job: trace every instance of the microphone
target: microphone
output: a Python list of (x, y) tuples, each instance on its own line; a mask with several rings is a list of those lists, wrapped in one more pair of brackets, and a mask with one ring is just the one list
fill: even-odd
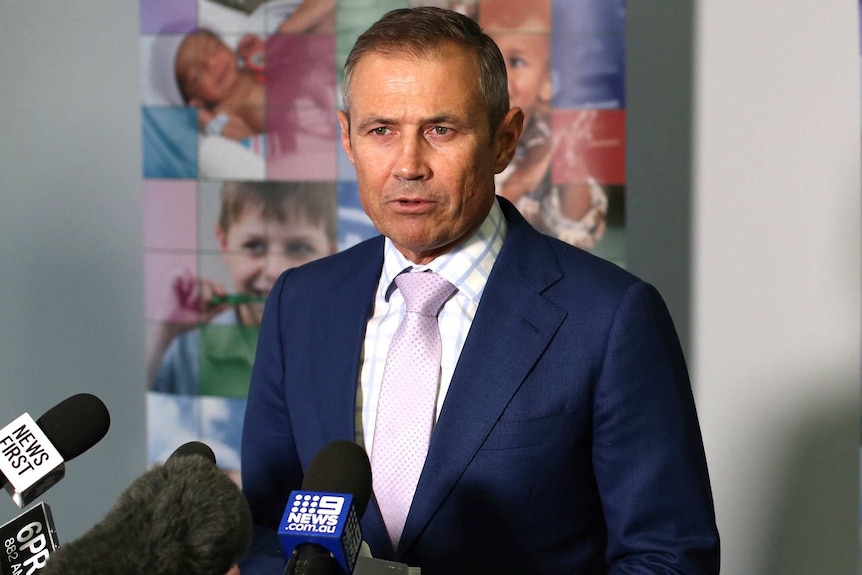
[(361, 555), (358, 558), (352, 575), (421, 575), (421, 569), (401, 563), (368, 557)]
[(110, 425), (110, 416), (104, 403), (94, 395), (82, 393), (71, 396), (50, 409), (36, 421), (26, 412), (0, 430), (0, 483), (10, 495), (14, 503), (20, 507), (26, 506), (65, 476), (65, 462), (73, 459), (94, 445), (104, 437)]
[(284, 575), (340, 575), (352, 573), (362, 541), (359, 520), (367, 506), (372, 492), (371, 467), (365, 450), (355, 443), (343, 440), (337, 440), (326, 445), (313, 459), (305, 475), (301, 491), (292, 491), (278, 530), (281, 547), (288, 559)]
[(205, 443), (198, 441), (190, 441), (180, 446), (168, 457), (168, 461), (172, 460), (179, 457), (183, 457), (191, 455), (197, 455), (203, 457), (214, 465), (216, 465), (216, 458), (212, 449)]
[(0, 574), (9, 575), (31, 575), (42, 570), (45, 566), (50, 555), (57, 549), (58, 545), (56, 530), (50, 508), (43, 501), (39, 504), (20, 514), (15, 518), (0, 526), (0, 540), (3, 546), (0, 550)]
[(41, 575), (153, 575), (225, 575), (250, 544), (252, 527), (251, 514), (244, 496), (235, 483), (216, 467), (213, 453), (204, 443), (192, 442), (177, 449), (164, 464), (158, 464), (136, 479), (122, 494), (103, 520), (77, 540), (62, 546), (51, 556)]

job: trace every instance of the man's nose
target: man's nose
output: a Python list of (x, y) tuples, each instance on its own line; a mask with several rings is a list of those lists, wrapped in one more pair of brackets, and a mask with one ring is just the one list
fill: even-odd
[(404, 135), (398, 142), (398, 151), (396, 159), (393, 165), (393, 177), (402, 180), (425, 180), (430, 174), (430, 169), (427, 163), (427, 143), (421, 135), (411, 136)]

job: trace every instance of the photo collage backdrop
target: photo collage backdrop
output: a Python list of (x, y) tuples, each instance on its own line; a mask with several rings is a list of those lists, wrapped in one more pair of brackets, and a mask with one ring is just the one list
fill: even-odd
[(624, 83), (625, 0), (437, 0), (140, 0), (140, 60), (143, 154), (148, 461), (162, 461), (183, 442), (199, 439), (214, 448), (219, 465), (239, 481), (240, 442), (246, 397), (264, 299), (281, 271), (352, 246), (377, 233), (359, 205), (355, 174), (340, 144), (336, 112), (340, 104), (341, 67), (357, 36), (390, 9), (429, 5), (451, 8), (472, 17), (497, 42), (506, 61), (512, 105), (523, 108), (527, 122), (514, 161), (497, 179), (497, 193), (512, 200), (537, 229), (624, 266), (625, 102)]

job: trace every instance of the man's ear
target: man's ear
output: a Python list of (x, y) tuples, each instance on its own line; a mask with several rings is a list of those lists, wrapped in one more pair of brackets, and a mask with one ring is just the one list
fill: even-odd
[(337, 110), (337, 116), (341, 129), (341, 143), (348, 157), (352, 164), (355, 164), (350, 139), (350, 122), (347, 113), (343, 110)]
[(514, 156), (518, 140), (523, 130), (524, 118), (524, 113), (520, 108), (516, 107), (510, 109), (501, 122), (494, 136), (495, 160), (494, 168), (496, 173), (502, 172), (508, 165)]

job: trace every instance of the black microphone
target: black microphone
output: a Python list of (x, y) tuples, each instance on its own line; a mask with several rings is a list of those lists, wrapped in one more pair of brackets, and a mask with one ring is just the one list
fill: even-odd
[(234, 482), (215, 466), (211, 450), (203, 444), (193, 442), (177, 449), (164, 464), (158, 464), (136, 479), (122, 494), (103, 520), (74, 542), (61, 546), (49, 559), (42, 575), (225, 575), (250, 544), (252, 529), (251, 514), (244, 496)]
[(421, 575), (421, 569), (417, 567), (411, 567), (403, 563), (373, 558), (360, 555), (357, 560), (356, 565), (351, 575)]
[(52, 553), (57, 549), (58, 543), (56, 530), (50, 508), (43, 501), (36, 505), (0, 527), (0, 541), (3, 545), (0, 551), (0, 574), (7, 575), (30, 575), (42, 571)]
[(0, 481), (17, 505), (22, 508), (33, 501), (62, 478), (66, 472), (64, 462), (73, 459), (94, 445), (104, 437), (110, 427), (110, 416), (104, 403), (94, 395), (84, 393), (71, 396), (50, 409), (36, 421), (26, 412), (0, 430)]
[(421, 569), (401, 563), (373, 558), (362, 540), (359, 522), (367, 507), (372, 491), (371, 467), (365, 450), (354, 442), (337, 440), (326, 445), (313, 459), (303, 479), (302, 490), (292, 492), (278, 531), (282, 549), (289, 559), (283, 575), (421, 575)]
[(197, 455), (202, 457), (209, 461), (214, 465), (216, 465), (216, 457), (212, 449), (205, 443), (198, 441), (190, 441), (180, 446), (169, 456), (168, 460), (191, 455)]
[(365, 450), (355, 443), (343, 440), (337, 440), (326, 445), (312, 460), (304, 477), (301, 490), (291, 492), (278, 532), (282, 548), (288, 560), (284, 575), (340, 575), (352, 573), (362, 541), (359, 520), (368, 505), (372, 490), (371, 467)]

